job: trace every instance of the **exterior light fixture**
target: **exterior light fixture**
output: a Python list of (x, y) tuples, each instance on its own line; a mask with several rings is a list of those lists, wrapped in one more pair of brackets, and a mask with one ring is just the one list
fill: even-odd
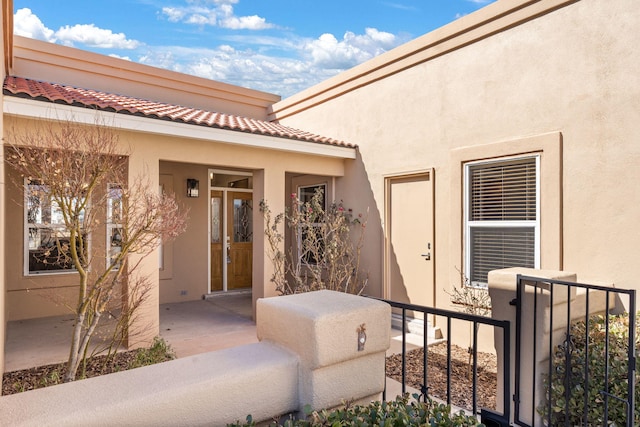
[(358, 351), (364, 351), (364, 349), (367, 337), (366, 334), (366, 326), (363, 322), (356, 330), (358, 339)]
[(195, 198), (199, 197), (199, 182), (197, 179), (193, 179), (189, 178), (188, 180), (187, 178), (187, 197), (191, 197)]

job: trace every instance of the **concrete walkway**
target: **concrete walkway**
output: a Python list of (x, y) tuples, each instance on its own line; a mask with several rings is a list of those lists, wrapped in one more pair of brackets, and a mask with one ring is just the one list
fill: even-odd
[[(160, 306), (160, 336), (166, 340), (180, 357), (256, 342), (256, 326), (252, 319), (251, 293), (234, 293), (215, 296), (206, 300), (200, 300), (180, 303), (164, 304)], [(46, 318), (7, 322), (5, 353), (5, 372), (67, 361), (73, 324), (73, 318), (69, 316), (59, 316)], [(98, 333), (93, 341), (100, 342), (105, 333)]]
[(182, 357), (258, 342), (256, 334), (256, 325), (252, 318), (252, 298), (251, 293), (232, 293), (216, 295), (206, 300), (160, 305), (160, 336), (170, 344), (178, 357)]

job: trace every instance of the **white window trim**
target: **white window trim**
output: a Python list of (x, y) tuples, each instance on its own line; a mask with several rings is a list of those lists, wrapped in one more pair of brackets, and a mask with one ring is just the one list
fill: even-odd
[[(111, 240), (113, 229), (120, 229), (120, 234), (122, 238), (123, 223), (119, 222), (112, 222), (113, 211), (112, 213), (113, 208), (111, 194), (111, 187), (120, 187), (121, 191), (122, 191), (122, 187), (120, 184), (110, 183), (107, 186), (107, 200), (106, 225), (105, 248), (105, 258), (106, 268), (111, 267)], [(123, 214), (123, 208), (121, 204), (119, 214), (121, 219)], [(119, 270), (120, 266), (116, 266), (111, 269), (111, 271), (115, 271)], [(122, 192), (121, 193), (120, 203), (122, 203)]]
[[(24, 178), (23, 183), (23, 196), (24, 200), (23, 209), (23, 273), (25, 277), (56, 275), (68, 275), (77, 273), (77, 270), (74, 268), (54, 270), (30, 271), (29, 266), (29, 228), (43, 228), (64, 229), (64, 226), (56, 225), (50, 225), (46, 227), (36, 227), (28, 221), (28, 194), (27, 186), (32, 184), (30, 178)], [(90, 239), (87, 239), (88, 249), (86, 250), (90, 250)]]
[(327, 208), (327, 194), (328, 186), (326, 182), (321, 183), (305, 185), (301, 185), (297, 187), (297, 194), (298, 200), (302, 200), (301, 199), (302, 190), (312, 188), (323, 187), (324, 189), (323, 193), (324, 195), (324, 204), (323, 209), (326, 210)]
[[(301, 198), (302, 190), (312, 188), (323, 187), (324, 191), (323, 192), (324, 204), (323, 208), (326, 213), (327, 207), (327, 197), (328, 185), (325, 181), (321, 183), (301, 185), (297, 187), (297, 196), (298, 200), (302, 202)], [(296, 245), (297, 245), (296, 249), (298, 260), (301, 256), (302, 240), (302, 233), (299, 228), (297, 235), (298, 235)], [(322, 224), (318, 223), (313, 223), (311, 227), (318, 227)]]
[[(541, 256), (540, 227), (540, 216), (541, 210), (540, 187), (541, 183), (540, 170), (540, 154), (523, 156), (505, 157), (489, 160), (474, 161), (465, 163), (463, 169), (463, 216), (464, 226), (463, 230), (464, 236), (464, 263), (465, 267), (464, 271), (468, 278), (471, 271), (471, 256), (470, 252), (471, 242), (471, 228), (492, 227), (534, 227), (534, 268), (539, 269)], [(528, 159), (535, 158), (536, 162), (536, 220), (514, 221), (469, 221), (470, 200), (469, 181), (471, 168), (478, 165), (487, 165)], [(473, 287), (486, 288), (489, 284), (478, 282), (473, 282), (469, 279), (469, 285)]]

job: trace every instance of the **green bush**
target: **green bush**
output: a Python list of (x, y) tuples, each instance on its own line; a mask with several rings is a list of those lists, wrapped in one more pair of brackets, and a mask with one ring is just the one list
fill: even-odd
[[(408, 394), (391, 402), (383, 402), (375, 401), (366, 406), (354, 405), (347, 405), (340, 409), (316, 411), (307, 410), (307, 417), (303, 420), (288, 419), (282, 425), (275, 422), (270, 426), (291, 427), (314, 427), (329, 426), (333, 427), (350, 426), (413, 426), (472, 427), (483, 426), (475, 417), (466, 415), (461, 411), (453, 414), (450, 406), (438, 403), (430, 399), (425, 402), (418, 402), (419, 395), (413, 395), (414, 399), (410, 401)], [(245, 423), (236, 422), (227, 426), (234, 427), (245, 427), (257, 425), (249, 415)]]
[[(586, 321), (580, 321), (573, 324), (571, 330), (569, 367), (567, 371), (565, 344), (556, 347), (553, 356), (553, 371), (543, 379), (544, 391), (544, 400), (538, 408), (538, 412), (543, 418), (546, 425), (554, 426), (563, 425), (568, 421), (569, 425), (603, 425), (605, 404), (605, 370), (609, 369), (608, 389), (609, 394), (618, 398), (608, 398), (608, 415), (607, 426), (619, 426), (626, 425), (627, 416), (625, 404), (620, 399), (626, 400), (628, 395), (628, 362), (629, 318), (628, 314), (609, 316), (608, 361), (605, 356), (606, 336), (606, 321), (603, 315), (594, 315), (589, 318), (588, 331)], [(635, 387), (635, 399), (636, 405), (633, 425), (640, 425), (640, 387)], [(639, 346), (638, 316), (636, 316), (636, 353)], [(585, 380), (585, 364), (588, 368), (588, 386)], [(566, 385), (569, 384), (569, 397), (567, 406)], [(584, 418), (585, 409), (585, 393), (587, 397), (586, 421)], [(640, 376), (636, 370), (636, 385), (640, 381)], [(550, 390), (551, 414), (549, 414), (549, 392)]]
[(131, 369), (155, 364), (175, 359), (176, 357), (174, 350), (171, 347), (162, 337), (155, 337), (152, 345), (148, 348), (144, 348), (138, 349), (134, 359), (129, 362), (127, 369)]

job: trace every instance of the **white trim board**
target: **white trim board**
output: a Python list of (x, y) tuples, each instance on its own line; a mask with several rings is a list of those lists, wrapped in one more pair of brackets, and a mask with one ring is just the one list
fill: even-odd
[(118, 113), (33, 100), (4, 95), (3, 108), (4, 113), (13, 116), (47, 120), (66, 120), (70, 119), (74, 122), (88, 124), (105, 123), (116, 128), (138, 132), (172, 136), (245, 146), (282, 151), (347, 159), (356, 159), (356, 148), (346, 147), (248, 133), (240, 131), (228, 130), (196, 125), (149, 118)]

